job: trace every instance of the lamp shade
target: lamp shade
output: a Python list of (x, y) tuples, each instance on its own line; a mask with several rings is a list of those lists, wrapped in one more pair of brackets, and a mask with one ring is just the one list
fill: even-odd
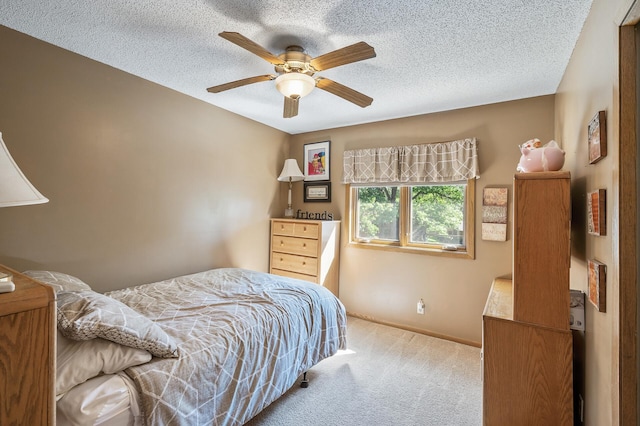
[(305, 178), (299, 167), (295, 159), (286, 159), (284, 166), (280, 175), (277, 180), (280, 181), (299, 181)]
[(309, 94), (315, 86), (315, 80), (309, 75), (298, 72), (290, 72), (288, 73), (282, 74), (275, 79), (276, 88), (285, 96), (292, 98), (295, 97), (303, 97)]
[(0, 207), (5, 207), (27, 205), (45, 203), (50, 201), (40, 193), (28, 180), (21, 171), (11, 156), (2, 139), (2, 135), (0, 132)]

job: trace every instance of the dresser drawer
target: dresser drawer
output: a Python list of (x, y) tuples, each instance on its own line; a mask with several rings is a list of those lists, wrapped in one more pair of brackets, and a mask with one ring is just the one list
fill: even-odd
[(284, 236), (279, 236), (273, 235), (272, 246), (273, 251), (313, 257), (317, 257), (318, 253), (318, 247), (317, 240)]
[(273, 227), (272, 231), (274, 235), (282, 235), (317, 239), (319, 235), (319, 225), (316, 223), (304, 223), (296, 222), (298, 223), (283, 221), (273, 221)]
[(289, 254), (272, 252), (271, 268), (293, 272), (308, 275), (317, 275), (318, 266), (318, 262), (317, 258), (313, 258)]
[(273, 269), (271, 273), (273, 274), (291, 278), (299, 279), (312, 282), (318, 284), (318, 278), (317, 276), (307, 275), (289, 271), (274, 269)]

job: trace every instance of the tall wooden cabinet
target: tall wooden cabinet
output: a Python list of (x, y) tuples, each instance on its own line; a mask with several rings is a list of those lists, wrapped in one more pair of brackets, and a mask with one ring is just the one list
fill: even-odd
[(517, 173), (514, 178), (513, 203), (513, 279), (495, 279), (483, 313), (483, 422), (484, 426), (522, 425), (547, 425), (560, 426), (573, 424), (573, 343), (569, 325), (570, 307), (569, 269), (570, 263), (570, 174), (566, 172), (543, 172), (539, 173)]
[(53, 289), (15, 271), (0, 265), (0, 271), (13, 274), (15, 291), (8, 293), (0, 293), (0, 425), (54, 425), (55, 411), (54, 391), (55, 387), (55, 331), (56, 327), (55, 316), (56, 309)]
[(339, 291), (339, 253), (340, 221), (305, 220), (291, 219), (271, 219), (271, 230), (270, 273), (310, 281), (324, 286), (338, 297)]

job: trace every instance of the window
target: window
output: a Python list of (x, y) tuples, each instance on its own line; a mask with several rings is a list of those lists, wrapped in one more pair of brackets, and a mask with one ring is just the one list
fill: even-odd
[(452, 141), (413, 145), (345, 150), (343, 156), (343, 184), (352, 185), (347, 187), (346, 215), (349, 219), (349, 243), (354, 246), (390, 250), (406, 251), (458, 257), (474, 258), (474, 222), (475, 179), (479, 177), (477, 149), (477, 142), (475, 137)]
[(350, 208), (351, 244), (368, 248), (377, 248), (468, 257), (474, 258), (474, 208), (475, 178), (463, 182), (409, 186), (351, 186), (347, 192), (351, 198), (347, 204)]

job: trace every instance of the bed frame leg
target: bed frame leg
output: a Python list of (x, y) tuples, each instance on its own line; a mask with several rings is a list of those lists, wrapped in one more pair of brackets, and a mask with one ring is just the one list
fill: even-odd
[(306, 376), (307, 376), (307, 372), (304, 372), (303, 374), (303, 378), (300, 385), (303, 388), (307, 388), (309, 384), (309, 383)]

